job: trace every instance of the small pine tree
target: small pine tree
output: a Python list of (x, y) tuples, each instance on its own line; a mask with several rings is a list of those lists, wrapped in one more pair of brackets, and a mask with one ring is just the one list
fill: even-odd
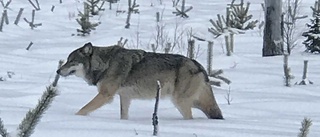
[(319, 17), (314, 18), (316, 19), (311, 19), (311, 24), (307, 24), (307, 27), (311, 28), (306, 32), (305, 32), (301, 35), (307, 38), (303, 43), (306, 47), (306, 52), (310, 52), (312, 53), (316, 52), (320, 53), (320, 21)]
[(312, 124), (312, 120), (308, 118), (304, 118), (302, 122), (301, 123), (300, 134), (299, 132), (298, 137), (307, 137), (308, 134), (311, 126)]
[(3, 137), (8, 137), (9, 135), (6, 128), (5, 128), (2, 120), (0, 117), (0, 135)]
[(319, 18), (320, 14), (320, 0), (315, 0), (314, 6), (312, 7), (313, 6), (309, 7), (312, 9), (313, 15), (312, 13), (313, 17), (314, 17), (318, 16)]
[(250, 6), (250, 2), (247, 2), (246, 7), (243, 0), (241, 0), (240, 4), (235, 4), (231, 3), (231, 11), (229, 14), (231, 15), (227, 15), (227, 20), (228, 26), (230, 26), (232, 28), (236, 28), (241, 30), (245, 30), (254, 29), (254, 28), (258, 22), (258, 20), (253, 21), (249, 21), (252, 19), (253, 15), (248, 15)]
[(25, 117), (19, 125), (18, 129), (18, 137), (30, 137), (33, 133), (35, 128), (41, 119), (44, 113), (50, 106), (50, 105), (54, 99), (54, 97), (58, 95), (56, 87), (52, 86), (47, 87), (46, 91), (43, 94), (41, 98), (35, 108), (28, 111)]
[(100, 11), (104, 11), (103, 5), (104, 7), (105, 0), (86, 0), (85, 4), (86, 2), (88, 5), (89, 10), (91, 15), (98, 15)]
[(77, 32), (81, 34), (78, 34), (78, 36), (85, 36), (90, 34), (91, 30), (95, 30), (95, 28), (101, 23), (97, 22), (99, 23), (94, 23), (90, 22), (90, 18), (89, 11), (90, 9), (88, 4), (84, 3), (84, 11), (83, 13), (79, 11), (79, 12), (78, 16), (81, 18), (76, 19), (76, 20), (81, 27), (81, 29), (77, 29)]

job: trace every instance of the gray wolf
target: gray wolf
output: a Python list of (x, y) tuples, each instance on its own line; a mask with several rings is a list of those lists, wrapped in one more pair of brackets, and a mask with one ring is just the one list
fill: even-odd
[(208, 76), (203, 67), (196, 61), (180, 55), (172, 54), (164, 54), (148, 52), (141, 50), (126, 49), (116, 45), (115, 46), (103, 47), (94, 46), (89, 42), (82, 47), (75, 50), (69, 55), (66, 63), (57, 70), (57, 73), (62, 76), (74, 75), (83, 78), (88, 84), (97, 86), (98, 94), (75, 114), (80, 115), (86, 115), (107, 103), (111, 102), (116, 93), (120, 96), (120, 109), (121, 119), (128, 119), (128, 110), (132, 99), (154, 99), (156, 95), (157, 83), (159, 79), (162, 88), (161, 97), (170, 97), (173, 103), (182, 115), (184, 119), (193, 119), (191, 108), (198, 108), (210, 119), (223, 119), (221, 111), (216, 101), (209, 82)]

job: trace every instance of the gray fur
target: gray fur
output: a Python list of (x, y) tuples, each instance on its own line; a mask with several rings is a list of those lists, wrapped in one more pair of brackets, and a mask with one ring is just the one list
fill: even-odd
[(68, 56), (68, 61), (56, 72), (63, 76), (66, 76), (74, 74), (82, 78), (90, 85), (97, 85), (99, 94), (90, 102), (80, 110), (77, 114), (82, 115), (86, 115), (107, 103), (111, 102), (114, 95), (119, 93), (120, 97), (121, 109), (121, 119), (128, 119), (128, 110), (131, 99), (153, 99), (156, 94), (157, 80), (161, 81), (162, 91), (161, 97), (170, 97), (185, 119), (192, 119), (191, 107), (198, 108), (204, 112), (209, 118), (216, 119), (223, 119), (223, 117), (219, 107), (216, 102), (211, 87), (208, 83), (209, 79), (207, 74), (203, 67), (196, 61), (177, 54), (164, 54), (148, 52), (141, 50), (126, 49), (118, 46), (100, 47), (92, 46), (92, 43), (86, 43), (84, 46), (74, 51)]

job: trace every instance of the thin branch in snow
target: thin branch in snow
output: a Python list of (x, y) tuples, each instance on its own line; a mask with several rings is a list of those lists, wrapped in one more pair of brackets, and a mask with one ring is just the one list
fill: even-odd
[(157, 114), (159, 102), (160, 97), (161, 93), (161, 85), (160, 81), (157, 81), (157, 89), (156, 100), (155, 104), (154, 111), (152, 119), (152, 123), (154, 128), (153, 132), (153, 136), (157, 136), (158, 134), (159, 129), (158, 128), (158, 118)]
[(301, 123), (300, 134), (299, 132), (298, 137), (307, 137), (308, 133), (309, 133), (310, 127), (312, 124), (312, 120), (308, 118), (304, 118), (304, 119)]

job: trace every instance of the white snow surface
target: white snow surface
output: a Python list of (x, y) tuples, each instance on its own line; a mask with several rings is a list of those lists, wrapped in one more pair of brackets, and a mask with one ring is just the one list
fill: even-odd
[[(151, 51), (150, 43), (154, 43), (155, 27), (156, 29), (155, 15), (156, 11), (163, 12), (163, 21), (169, 34), (172, 35), (176, 21), (186, 31), (192, 27), (192, 31), (198, 35), (214, 42), (213, 69), (224, 69), (224, 75), (232, 81), (231, 85), (224, 84), (219, 88), (213, 87), (215, 96), (226, 120), (208, 120), (204, 114), (197, 109), (193, 109), (194, 120), (184, 120), (179, 112), (168, 99), (161, 100), (159, 106), (159, 136), (165, 137), (296, 137), (304, 117), (312, 119), (313, 123), (310, 130), (309, 137), (320, 137), (320, 76), (319, 55), (308, 54), (303, 52), (304, 46), (300, 43), (289, 57), (289, 65), (295, 78), (292, 82), (292, 87), (285, 87), (283, 77), (283, 56), (269, 57), (262, 58), (263, 31), (256, 28), (243, 34), (235, 36), (235, 53), (230, 57), (226, 56), (224, 50), (224, 39), (220, 38), (215, 39), (207, 30), (211, 25), (208, 20), (217, 18), (216, 14), (225, 14), (225, 6), (232, 0), (187, 0), (186, 6), (194, 6), (188, 14), (190, 18), (182, 19), (172, 14), (175, 9), (169, 0), (160, 5), (157, 0), (138, 0), (140, 15), (132, 14), (131, 29), (124, 29), (127, 14), (120, 14), (116, 16), (116, 9), (127, 10), (127, 1), (123, 0), (118, 4), (114, 4), (112, 10), (106, 9), (100, 16), (95, 18), (102, 23), (90, 36), (83, 37), (77, 36), (71, 36), (79, 26), (75, 20), (78, 12), (84, 6), (77, 0), (66, 0), (61, 4), (56, 0), (40, 0), (41, 11), (36, 11), (35, 23), (43, 23), (40, 27), (31, 30), (27, 23), (21, 20), (18, 25), (12, 24), (20, 8), (24, 8), (23, 18), (31, 19), (32, 7), (28, 1), (13, 0), (8, 11), (10, 25), (4, 25), (3, 32), (0, 32), (0, 77), (5, 80), (0, 82), (0, 116), (9, 132), (14, 132), (28, 110), (34, 107), (47, 86), (53, 81), (58, 62), (61, 58), (65, 60), (71, 51), (90, 41), (95, 45), (104, 46), (115, 44), (122, 37), (129, 39), (127, 48), (137, 48)], [(120, 120), (119, 96), (115, 97), (113, 103), (106, 105), (87, 116), (79, 116), (74, 114), (97, 94), (96, 87), (87, 85), (82, 79), (72, 76), (65, 78), (61, 78), (58, 85), (59, 93), (35, 129), (33, 137), (119, 137), (152, 136), (152, 130), (151, 119), (155, 100), (136, 100), (132, 101), (129, 113), (129, 120)], [(254, 15), (253, 19), (263, 20), (263, 12), (260, 4), (264, 0), (249, 0), (251, 4), (250, 12)], [(302, 81), (303, 60), (309, 60), (308, 79), (315, 83), (312, 85), (300, 86), (293, 83)], [(206, 54), (207, 43), (196, 41), (199, 48), (197, 59), (202, 65), (206, 67)], [(301, 14), (312, 15), (309, 7), (313, 5), (313, 1), (303, 0)], [(186, 46), (173, 50), (174, 53), (186, 55)], [(231, 93), (231, 105), (227, 104), (225, 97), (230, 87)], [(304, 19), (298, 29), (302, 31), (309, 19)], [(137, 32), (139, 32), (140, 46), (136, 45)], [(31, 40), (34, 44), (29, 50), (25, 50)], [(7, 75), (8, 71), (14, 73), (11, 78)], [(52, 5), (56, 6), (54, 12), (50, 11)], [(158, 48), (158, 52), (164, 51)], [(1, 5), (0, 10), (4, 10)]]

